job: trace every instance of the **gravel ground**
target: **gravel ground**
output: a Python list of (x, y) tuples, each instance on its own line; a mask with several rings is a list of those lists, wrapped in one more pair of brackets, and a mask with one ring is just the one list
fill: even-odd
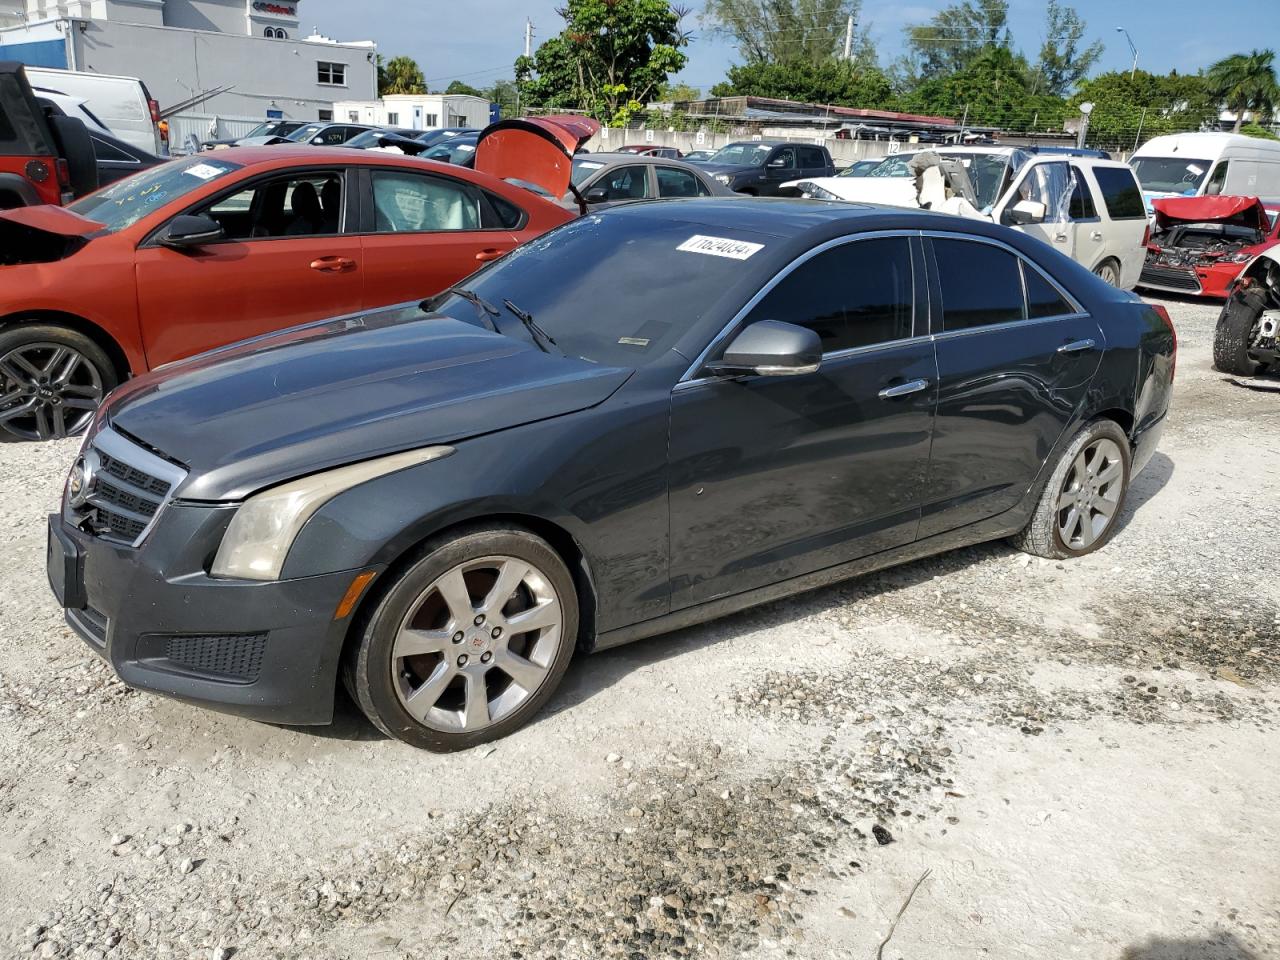
[(331, 728), (291, 729), (229, 718), (127, 689), (65, 627), (43, 580), (43, 514), (54, 506), (76, 444), (0, 447), (0, 772), (0, 951), (17, 957), (382, 958), (1011, 958), (1078, 957), (1138, 960), (1257, 960), (1280, 956), (1280, 749), (1280, 593), (1274, 499), (1280, 472), (1280, 397), (1231, 385), (1209, 368), (1215, 306), (1170, 301), (1181, 344), (1174, 412), (1160, 452), (1134, 486), (1121, 532), (1103, 552), (1067, 565), (1028, 559), (1000, 543), (956, 552), (580, 661), (539, 721), (505, 741), (461, 755), (432, 756), (381, 738), (345, 701)]

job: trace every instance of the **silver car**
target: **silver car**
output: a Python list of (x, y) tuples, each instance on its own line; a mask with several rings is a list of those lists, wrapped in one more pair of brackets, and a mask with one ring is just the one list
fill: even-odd
[[(736, 195), (698, 167), (679, 160), (628, 153), (595, 153), (575, 155), (571, 183), (590, 206), (598, 208), (629, 201), (662, 198), (723, 197)], [(577, 208), (577, 200), (571, 191), (559, 200), (565, 206)]]

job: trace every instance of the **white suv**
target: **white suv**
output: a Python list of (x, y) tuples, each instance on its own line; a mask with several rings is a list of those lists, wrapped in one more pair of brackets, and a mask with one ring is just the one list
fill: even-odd
[(1141, 191), (1130, 167), (1122, 163), (1093, 157), (1058, 154), (1034, 154), (1017, 147), (947, 147), (891, 156), (864, 177), (844, 176), (794, 181), (783, 185), (808, 198), (857, 201), (928, 209), (999, 222), (1038, 237), (1116, 286), (1131, 289), (1138, 283), (1145, 258), (1147, 219)]

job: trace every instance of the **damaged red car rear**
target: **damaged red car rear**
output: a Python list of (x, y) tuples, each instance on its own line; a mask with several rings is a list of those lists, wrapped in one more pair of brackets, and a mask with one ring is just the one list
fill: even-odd
[(1249, 262), (1264, 251), (1280, 243), (1280, 219), (1257, 198), (1236, 196), (1165, 197), (1154, 201), (1154, 222), (1140, 283), (1145, 288), (1222, 299), (1227, 298), (1234, 283)]

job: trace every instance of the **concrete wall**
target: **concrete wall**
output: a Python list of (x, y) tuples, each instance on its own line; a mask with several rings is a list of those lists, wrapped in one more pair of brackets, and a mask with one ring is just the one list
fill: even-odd
[[(232, 83), (235, 89), (194, 106), (192, 110), (243, 117), (265, 117), (267, 109), (280, 110), (285, 118), (315, 120), (320, 109), (329, 109), (335, 99), (373, 99), (376, 95), (376, 71), (371, 47), (272, 39), (248, 35), (189, 31), (104, 21), (89, 21), (84, 32), (75, 34), (77, 69), (140, 77), (163, 109), (205, 90)], [(346, 86), (321, 85), (317, 80), (318, 61), (345, 63)]]
[[(651, 143), (656, 146), (673, 146), (685, 153), (695, 150), (715, 150), (732, 142), (754, 139), (754, 135), (749, 133), (702, 133), (700, 142), (697, 132), (675, 132), (663, 130), (636, 130), (603, 128), (586, 146), (593, 152), (607, 152), (628, 144)], [(805, 143), (816, 143), (827, 147), (838, 167), (846, 166), (858, 160), (884, 157), (890, 153), (894, 145), (884, 141), (862, 141), (829, 139), (820, 129), (766, 128), (760, 136), (765, 139), (785, 139)]]
[(166, 0), (164, 23), (168, 26), (188, 29), (239, 34), (248, 34), (245, 0)]

